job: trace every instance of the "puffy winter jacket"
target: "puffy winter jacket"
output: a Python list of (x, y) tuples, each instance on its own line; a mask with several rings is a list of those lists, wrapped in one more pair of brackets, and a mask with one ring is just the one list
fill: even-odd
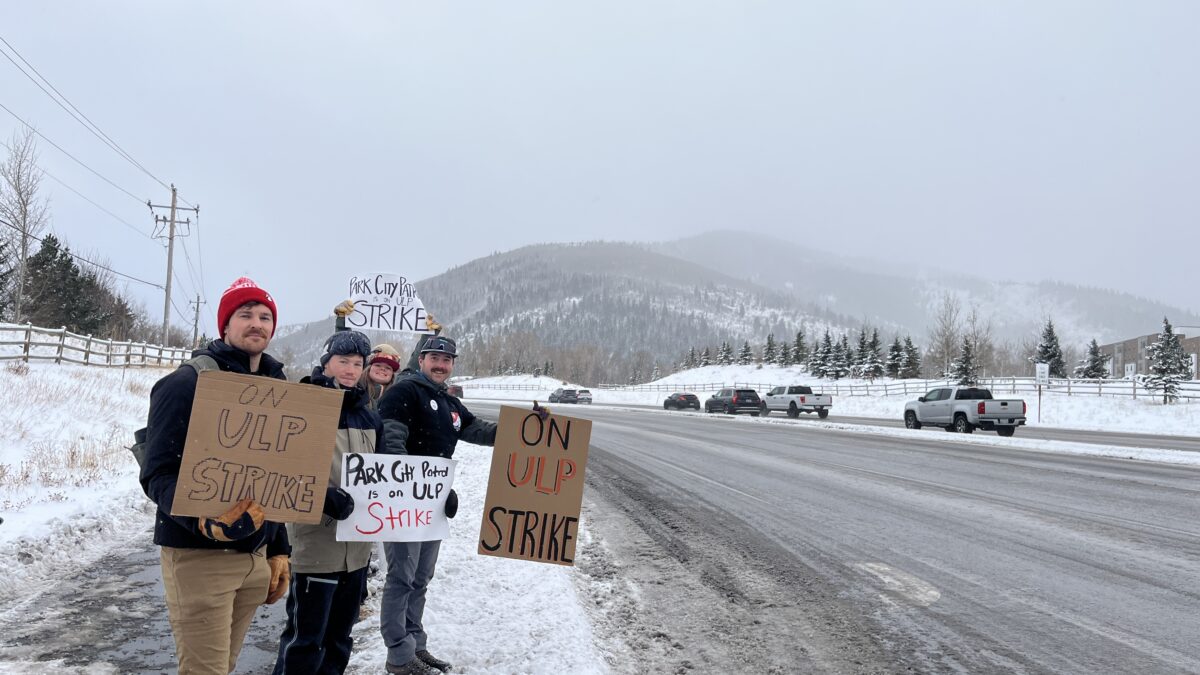
[[(188, 429), (198, 378), (196, 369), (184, 365), (160, 380), (152, 387), (146, 435), (146, 457), (139, 478), (144, 491), (158, 506), (154, 534), (154, 544), (178, 548), (229, 549), (251, 553), (266, 544), (268, 556), (290, 554), (287, 531), (282, 524), (266, 521), (254, 535), (238, 541), (222, 542), (209, 539), (201, 533), (196, 517), (170, 515)], [(250, 372), (249, 355), (219, 340), (214, 340), (207, 347), (194, 352), (193, 357), (205, 355), (213, 358), (222, 371), (286, 380), (282, 363), (263, 353), (257, 371)]]
[[(374, 547), (374, 542), (340, 542), (336, 540), (337, 521), (325, 515), (319, 524), (288, 523), (287, 528), (292, 548), (291, 566), (294, 572), (306, 574), (355, 571), (367, 565)], [(383, 427), (379, 415), (369, 408), (367, 394), (361, 386), (345, 390), (332, 462), (329, 485), (335, 487), (341, 486), (344, 457), (345, 453), (362, 453), (381, 452), (385, 451)], [(317, 367), (311, 375), (304, 378), (300, 382), (331, 388), (337, 388), (336, 382), (322, 374), (323, 368)], [(356, 504), (356, 509), (365, 508), (366, 504)]]
[(447, 394), (445, 385), (436, 385), (422, 373), (401, 379), (388, 390), (379, 402), (379, 412), (384, 422), (387, 452), (395, 454), (452, 457), (458, 440), (480, 445), (495, 445), (496, 425), (475, 417), (458, 398)]

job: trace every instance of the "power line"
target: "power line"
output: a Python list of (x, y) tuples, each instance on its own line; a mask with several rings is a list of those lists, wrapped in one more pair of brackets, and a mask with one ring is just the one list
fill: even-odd
[[(0, 41), (28, 67), (46, 86), (44, 86), (3, 50), (0, 51), (15, 67), (48, 96), (69, 115), (78, 122), (94, 136), (116, 152), (127, 161), (164, 187), (168, 187), (166, 183), (154, 175), (105, 133), (55, 87), (6, 40), (0, 35)], [(54, 93), (45, 89), (47, 85)]]
[[(64, 248), (63, 251), (72, 257), (95, 267), (112, 273), (124, 278), (162, 290), (163, 286), (135, 277), (120, 272), (104, 265), (94, 262), (76, 254), (72, 253)], [(19, 232), (25, 233), (21, 228), (1, 218), (0, 223)], [(31, 234), (25, 235), (40, 243), (44, 240), (43, 239)]]
[(0, 108), (16, 119), (32, 132), (40, 137), (55, 148), (87, 170), (101, 179), (119, 191), (124, 193), (139, 203), (144, 203), (143, 200), (98, 172), (55, 143), (15, 113), (2, 103), (0, 103)]

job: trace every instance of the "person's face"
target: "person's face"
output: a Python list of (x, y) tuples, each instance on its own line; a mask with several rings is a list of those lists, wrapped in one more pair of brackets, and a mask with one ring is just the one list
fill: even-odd
[(363, 359), (361, 355), (354, 354), (352, 355), (333, 355), (324, 368), (324, 374), (333, 379), (341, 386), (351, 388), (357, 384), (363, 370)]
[(442, 384), (451, 376), (454, 364), (454, 359), (446, 354), (435, 352), (429, 352), (422, 355), (419, 360), (421, 371), (431, 380), (437, 384)]
[(224, 339), (227, 344), (253, 356), (265, 352), (268, 347), (274, 328), (273, 314), (268, 306), (256, 303), (249, 303), (238, 308), (231, 316), (226, 326)]
[(391, 383), (394, 376), (393, 370), (388, 366), (382, 363), (373, 363), (368, 370), (368, 377), (372, 383), (383, 385)]

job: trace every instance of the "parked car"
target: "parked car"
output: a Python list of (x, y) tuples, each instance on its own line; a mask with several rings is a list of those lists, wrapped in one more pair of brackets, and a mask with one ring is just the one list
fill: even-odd
[(940, 426), (950, 431), (970, 433), (975, 429), (994, 430), (1001, 436), (1013, 436), (1017, 427), (1026, 424), (1026, 403), (1020, 399), (994, 399), (989, 389), (970, 387), (944, 387), (931, 390), (926, 395), (906, 404), (904, 415), (905, 427), (917, 430), (926, 425)]
[(705, 402), (705, 412), (709, 413), (718, 412), (723, 412), (727, 414), (748, 413), (752, 416), (758, 417), (760, 413), (761, 400), (756, 391), (752, 389), (723, 388)]
[(548, 401), (551, 403), (578, 403), (578, 392), (574, 389), (567, 389), (559, 388), (550, 394)]
[(701, 406), (699, 399), (695, 394), (688, 393), (676, 392), (667, 397), (662, 404), (665, 410), (675, 409), (677, 410), (690, 409), (700, 410)]
[(798, 385), (776, 387), (770, 390), (763, 399), (762, 410), (763, 416), (767, 416), (772, 411), (785, 412), (790, 418), (797, 418), (801, 412), (806, 413), (815, 413), (822, 419), (827, 418), (832, 405), (832, 395), (814, 393), (811, 387)]
[(582, 404), (592, 404), (592, 395), (590, 391), (585, 389), (579, 389), (577, 395), (577, 403)]
[(462, 386), (455, 384), (450, 384), (447, 388), (447, 394), (458, 398), (462, 398), (463, 394), (463, 390)]

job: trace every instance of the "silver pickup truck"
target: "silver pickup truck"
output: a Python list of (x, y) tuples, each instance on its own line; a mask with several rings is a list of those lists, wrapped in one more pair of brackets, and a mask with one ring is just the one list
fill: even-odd
[(1012, 436), (1017, 426), (1026, 425), (1026, 405), (1022, 399), (994, 399), (990, 390), (972, 387), (944, 387), (929, 391), (926, 395), (906, 404), (904, 415), (905, 427), (917, 430), (926, 425), (940, 426), (950, 431), (970, 433), (975, 429), (994, 430), (1001, 436)]
[(801, 413), (816, 413), (822, 419), (827, 418), (832, 405), (832, 396), (825, 394), (814, 394), (811, 387), (797, 385), (773, 387), (767, 394), (763, 400), (761, 408), (761, 414), (766, 417), (771, 411), (786, 412), (789, 417), (796, 418)]

